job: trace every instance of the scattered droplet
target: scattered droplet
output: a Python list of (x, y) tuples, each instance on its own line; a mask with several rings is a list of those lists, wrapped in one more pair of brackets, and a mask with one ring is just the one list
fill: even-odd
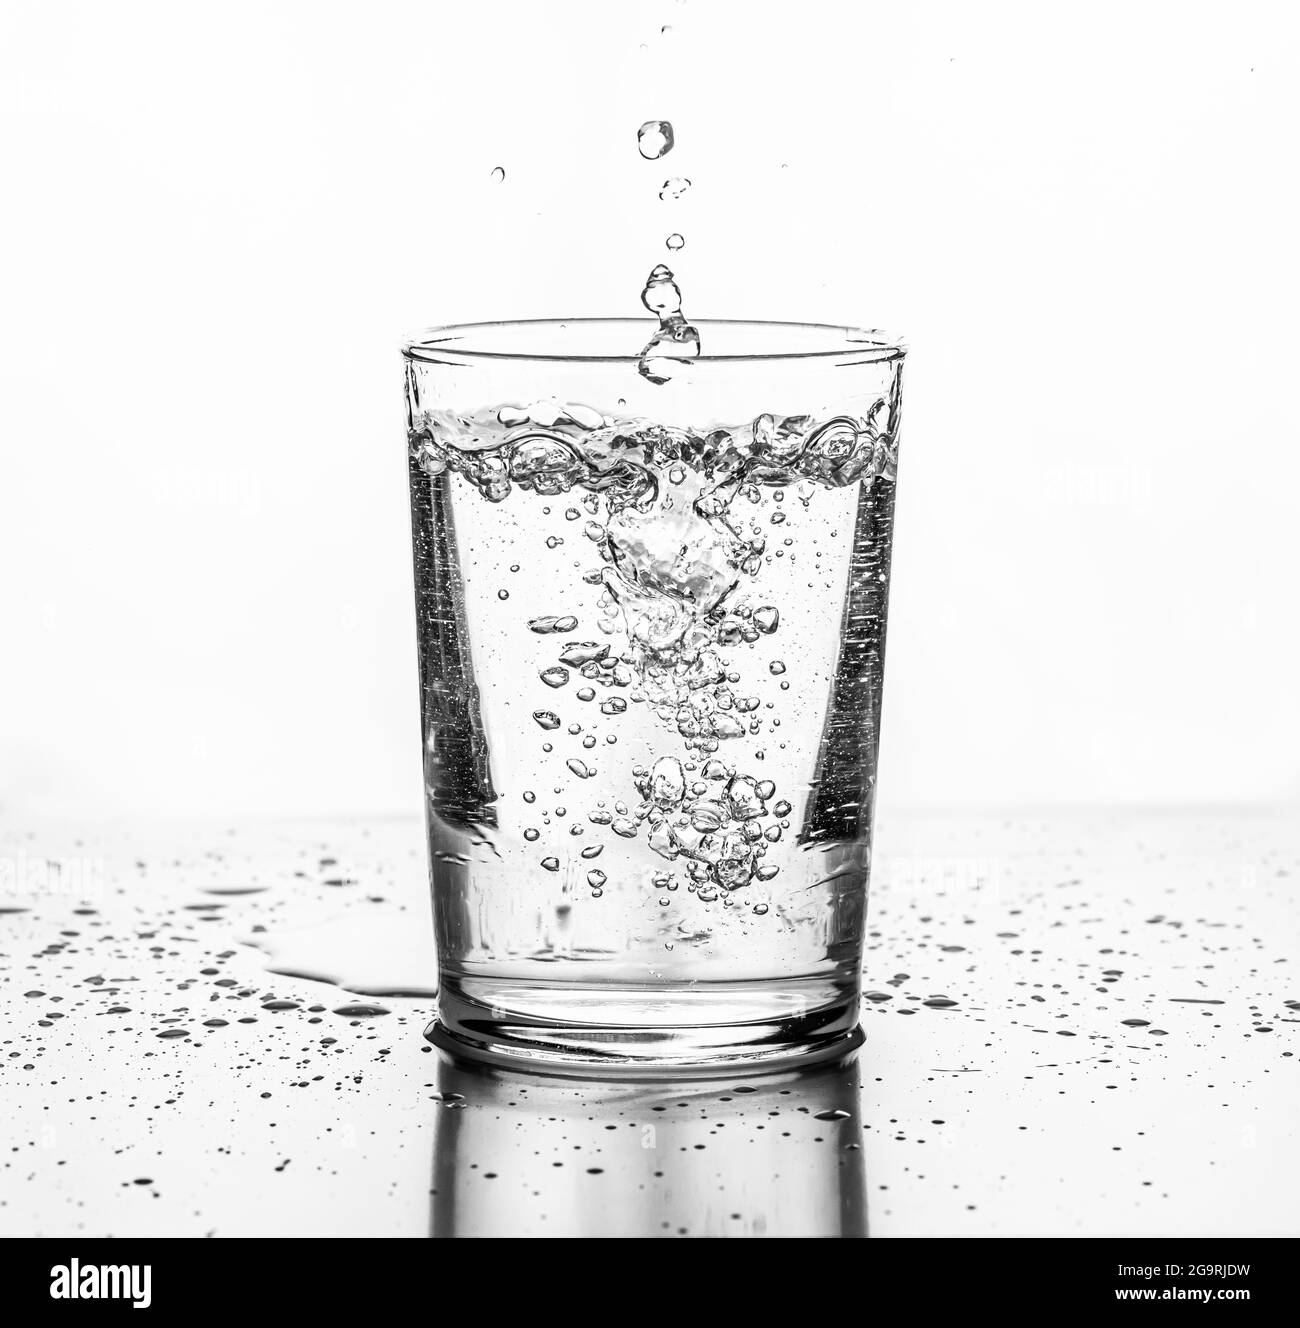
[(674, 143), (674, 132), (670, 122), (663, 120), (651, 120), (643, 123), (637, 132), (638, 149), (642, 157), (648, 160), (654, 160), (662, 157), (672, 150)]

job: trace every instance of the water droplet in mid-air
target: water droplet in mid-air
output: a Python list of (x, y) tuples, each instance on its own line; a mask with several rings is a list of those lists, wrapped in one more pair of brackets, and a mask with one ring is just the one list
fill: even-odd
[(497, 166), (492, 169), (491, 174), (492, 181), (499, 183), (504, 181), (505, 177), (505, 171), (503, 167)]
[(661, 200), (674, 200), (683, 196), (690, 187), (691, 180), (680, 177), (673, 177), (665, 181), (660, 191), (659, 196)]
[(543, 730), (553, 730), (559, 727), (561, 722), (559, 718), (554, 712), (543, 710), (533, 711), (533, 718)]
[(553, 666), (540, 672), (539, 676), (543, 682), (550, 687), (557, 688), (564, 686), (569, 678), (568, 670), (559, 666)]
[(638, 150), (644, 159), (653, 160), (660, 158), (667, 154), (674, 146), (674, 132), (670, 122), (662, 120), (651, 120), (643, 123), (637, 132)]
[(581, 760), (577, 758), (569, 758), (566, 762), (568, 769), (576, 776), (583, 779), (591, 778), (596, 773), (595, 769), (589, 767)]
[(684, 247), (685, 241), (682, 235), (678, 233), (673, 233), (667, 237), (665, 243), (667, 248), (671, 251), (678, 251)]

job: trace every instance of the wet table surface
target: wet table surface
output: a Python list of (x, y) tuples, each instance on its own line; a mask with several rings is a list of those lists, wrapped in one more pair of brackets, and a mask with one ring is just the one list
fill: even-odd
[(101, 828), (0, 824), (0, 1120), (0, 1235), (355, 1236), (494, 1235), (1295, 1235), (1300, 1228), (1297, 1033), (1300, 1028), (1300, 816), (1189, 811), (881, 818), (871, 905), (863, 1048), (849, 1064), (771, 1078), (622, 1085), (545, 1079), (454, 1064), (424, 1041), (435, 985), (420, 826), (402, 821)]

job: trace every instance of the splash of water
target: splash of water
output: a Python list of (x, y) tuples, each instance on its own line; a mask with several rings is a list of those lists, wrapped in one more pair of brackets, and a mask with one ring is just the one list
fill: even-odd
[(682, 295), (671, 270), (665, 264), (658, 264), (651, 270), (641, 296), (642, 304), (659, 318), (660, 326), (641, 352), (638, 368), (643, 377), (656, 384), (662, 384), (670, 380), (681, 367), (700, 354), (700, 339), (698, 330), (687, 322), (682, 310)]

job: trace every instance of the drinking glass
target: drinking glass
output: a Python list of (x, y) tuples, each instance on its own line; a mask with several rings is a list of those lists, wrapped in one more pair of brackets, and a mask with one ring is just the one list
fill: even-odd
[(440, 974), (436, 1042), (500, 1064), (606, 1077), (727, 1072), (829, 1059), (856, 1046), (862, 945), (869, 873), (904, 350), (881, 333), (818, 324), (700, 321), (691, 354), (638, 354), (653, 326), (638, 320), (596, 319), (479, 324), (423, 330), (404, 346), (428, 850)]

